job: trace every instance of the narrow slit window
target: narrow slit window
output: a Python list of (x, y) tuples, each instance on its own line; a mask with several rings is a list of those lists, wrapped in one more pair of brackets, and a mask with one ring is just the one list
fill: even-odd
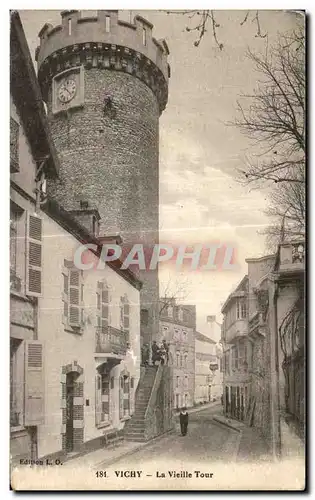
[(68, 35), (71, 36), (72, 22), (72, 20), (70, 19), (68, 19)]
[(147, 29), (143, 28), (142, 35), (143, 45), (146, 45), (146, 34), (147, 36), (146, 31), (146, 30)]
[(110, 31), (110, 16), (106, 16), (105, 19), (105, 29), (106, 33), (109, 33)]

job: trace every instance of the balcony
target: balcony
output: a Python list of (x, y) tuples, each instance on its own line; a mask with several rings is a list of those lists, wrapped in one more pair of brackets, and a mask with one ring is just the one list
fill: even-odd
[(286, 274), (290, 275), (296, 273), (304, 272), (305, 264), (305, 241), (303, 240), (289, 243), (282, 243), (280, 246), (280, 257), (278, 271), (280, 275)]
[(128, 348), (128, 333), (109, 326), (105, 329), (100, 327), (96, 329), (96, 334), (95, 357), (104, 357), (101, 355), (106, 354), (105, 358), (106, 357), (120, 358), (121, 359), (125, 356)]
[(236, 319), (225, 331), (225, 342), (229, 344), (235, 343), (237, 340), (243, 337), (247, 336), (248, 332), (247, 323), (247, 319)]

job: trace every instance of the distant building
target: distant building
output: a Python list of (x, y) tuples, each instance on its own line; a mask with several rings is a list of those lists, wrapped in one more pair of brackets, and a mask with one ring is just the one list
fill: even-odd
[(195, 382), (195, 343), (196, 321), (196, 306), (192, 305), (177, 305), (175, 299), (171, 300), (162, 298), (160, 304), (160, 326), (159, 343), (164, 339), (170, 344), (170, 363), (173, 373), (173, 387), (174, 395), (173, 404), (174, 408), (187, 407), (193, 406), (194, 402)]
[(196, 331), (195, 344), (195, 377), (196, 381), (195, 386), (195, 403), (206, 402), (214, 400), (221, 400), (223, 388), (222, 381), (223, 375), (221, 367), (221, 350), (218, 344), (221, 339), (221, 326), (216, 320), (216, 316), (207, 316), (207, 320), (204, 328), (205, 334)]

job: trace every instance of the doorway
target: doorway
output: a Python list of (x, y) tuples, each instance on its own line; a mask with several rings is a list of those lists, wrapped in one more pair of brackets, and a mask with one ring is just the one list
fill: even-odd
[(73, 428), (74, 430), (73, 419), (74, 414), (73, 410), (74, 396), (75, 378), (77, 377), (77, 373), (71, 372), (66, 375), (66, 452), (68, 453), (73, 451)]

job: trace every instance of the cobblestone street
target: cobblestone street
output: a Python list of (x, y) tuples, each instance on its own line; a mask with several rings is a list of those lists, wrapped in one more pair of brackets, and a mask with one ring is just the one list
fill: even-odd
[[(234, 431), (214, 423), (212, 420), (213, 415), (218, 413), (222, 408), (219, 404), (207, 409), (189, 414), (189, 422), (188, 433), (186, 437), (181, 436), (180, 431), (179, 424), (177, 423), (175, 432), (167, 436), (156, 440), (142, 449), (118, 461), (115, 461), (115, 468), (122, 468), (135, 467), (158, 460), (170, 464), (175, 457), (177, 461), (182, 461), (182, 466), (188, 461), (200, 464), (205, 463), (208, 465), (215, 461), (221, 461), (232, 460), (237, 449), (238, 433)], [(102, 463), (97, 466), (101, 467)]]

